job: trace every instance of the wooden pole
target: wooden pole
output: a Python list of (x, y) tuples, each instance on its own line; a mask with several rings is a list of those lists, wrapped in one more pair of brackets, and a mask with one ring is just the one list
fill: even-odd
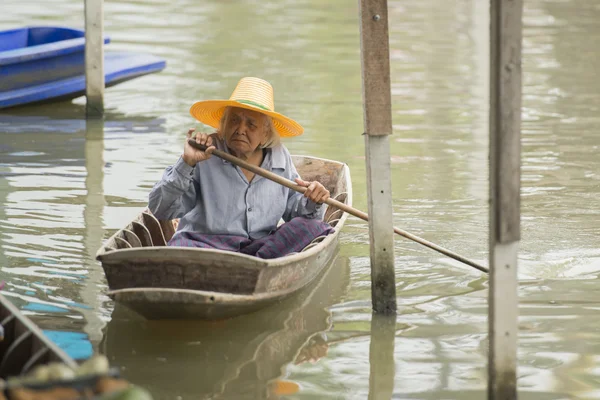
[(396, 297), (394, 263), (393, 214), (392, 208), (389, 135), (392, 133), (390, 73), (387, 0), (359, 0), (359, 8), (364, 116), (364, 130), (366, 155), (369, 225), (370, 245), (372, 301), (374, 312), (386, 315), (396, 313)]
[(518, 285), (517, 266), (518, 246), (520, 239), (520, 133), (521, 111), (521, 56), (523, 0), (491, 0), (490, 45), (490, 242), (489, 337), (489, 362), (488, 398), (494, 400), (517, 399), (516, 379), (518, 321)]
[(104, 67), (104, 57), (103, 0), (85, 0), (85, 65), (86, 87), (86, 113), (88, 117), (101, 117), (104, 113), (104, 90), (105, 86)]

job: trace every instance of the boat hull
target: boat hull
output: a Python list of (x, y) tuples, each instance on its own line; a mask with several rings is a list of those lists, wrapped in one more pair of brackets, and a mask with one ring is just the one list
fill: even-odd
[[(52, 101), (68, 100), (85, 95), (86, 85), (84, 73), (76, 76), (17, 89), (0, 92), (0, 109), (4, 109), (31, 104), (37, 104)], [(150, 55), (134, 53), (109, 52), (105, 54), (105, 87), (111, 87), (123, 82), (163, 70), (166, 66), (166, 62), (160, 58)]]
[(335, 255), (337, 248), (337, 237), (325, 249), (317, 251), (315, 254), (296, 263), (280, 268), (278, 272), (281, 276), (295, 274), (302, 275), (302, 279), (293, 280), (285, 289), (249, 295), (197, 290), (158, 288), (128, 288), (109, 291), (108, 295), (116, 301), (126, 306), (148, 319), (197, 319), (210, 320), (228, 318), (250, 313), (284, 300), (306, 286), (317, 276)]
[[(0, 92), (4, 92), (39, 85), (45, 83), (85, 74), (85, 32), (81, 30), (53, 27), (32, 27), (0, 32), (0, 75)], [(111, 42), (109, 38), (105, 37), (104, 44)]]

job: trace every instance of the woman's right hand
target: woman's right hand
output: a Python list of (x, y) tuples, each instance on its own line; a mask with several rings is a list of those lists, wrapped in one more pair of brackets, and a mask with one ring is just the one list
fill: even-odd
[(205, 133), (200, 133), (196, 134), (195, 139), (197, 143), (207, 146), (207, 151), (202, 151), (197, 149), (193, 147), (188, 143), (188, 139), (192, 138), (192, 135), (195, 130), (194, 128), (190, 128), (187, 133), (185, 142), (184, 147), (184, 152), (182, 156), (183, 160), (189, 165), (193, 167), (199, 162), (204, 161), (210, 158), (212, 153), (214, 149), (212, 137)]

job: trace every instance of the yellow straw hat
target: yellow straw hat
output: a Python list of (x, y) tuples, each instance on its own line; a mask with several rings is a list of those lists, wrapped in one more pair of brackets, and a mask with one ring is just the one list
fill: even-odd
[(231, 106), (247, 109), (259, 112), (272, 117), (274, 127), (281, 137), (289, 137), (298, 136), (303, 133), (303, 127), (295, 121), (285, 116), (274, 111), (273, 87), (266, 81), (258, 78), (250, 77), (245, 77), (239, 81), (229, 100), (210, 100), (200, 101), (193, 104), (190, 109), (190, 114), (199, 121), (210, 126), (218, 129), (223, 114), (226, 107)]

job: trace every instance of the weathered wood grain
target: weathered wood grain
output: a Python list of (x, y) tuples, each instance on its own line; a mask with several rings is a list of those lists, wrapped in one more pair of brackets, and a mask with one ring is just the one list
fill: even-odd
[(390, 69), (387, 0), (360, 0), (359, 16), (360, 20), (360, 34), (363, 89), (364, 125), (366, 134), (374, 136), (382, 135), (386, 136), (392, 134), (391, 105)]

